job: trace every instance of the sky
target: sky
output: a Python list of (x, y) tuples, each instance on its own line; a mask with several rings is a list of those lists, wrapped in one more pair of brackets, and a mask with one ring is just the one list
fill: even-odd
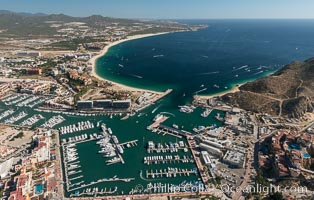
[(247, 18), (251, 19), (262, 18), (262, 19), (269, 18), (314, 18), (314, 0), (0, 0), (0, 10), (8, 10), (12, 11), (37, 13), (38, 12), (50, 14), (57, 14), (61, 13), (73, 16), (88, 16), (98, 14), (105, 16), (123, 18), (135, 18), (158, 19), (215, 19), (219, 18), (226, 19), (232, 19)]

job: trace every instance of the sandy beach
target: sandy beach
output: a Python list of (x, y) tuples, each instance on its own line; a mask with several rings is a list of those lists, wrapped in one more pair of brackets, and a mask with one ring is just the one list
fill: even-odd
[(228, 90), (221, 92), (210, 95), (199, 95), (196, 97), (200, 100), (204, 100), (209, 99), (215, 97), (220, 97), (226, 94), (230, 93), (234, 93), (240, 91), (239, 87), (240, 88), (243, 84), (246, 84), (244, 83), (240, 84), (237, 84), (233, 86), (230, 90)]
[(111, 81), (99, 76), (96, 72), (96, 62), (98, 58), (104, 56), (108, 51), (111, 47), (130, 40), (138, 39), (148, 37), (165, 34), (171, 33), (173, 32), (160, 32), (162, 33), (150, 34), (143, 34), (139, 35), (129, 36), (125, 39), (119, 40), (111, 43), (105, 46), (105, 48), (97, 55), (91, 58), (92, 59), (88, 62), (92, 63), (92, 73), (91, 75), (101, 80), (103, 80), (110, 83), (114, 86), (116, 86), (115, 90), (116, 89), (119, 90), (123, 90), (137, 92), (150, 92), (154, 93), (163, 94), (163, 92), (159, 92), (150, 90), (137, 88), (128, 86), (118, 83)]

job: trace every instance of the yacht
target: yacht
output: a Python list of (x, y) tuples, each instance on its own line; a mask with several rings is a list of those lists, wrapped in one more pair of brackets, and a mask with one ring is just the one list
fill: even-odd
[(102, 123), (101, 126), (102, 131), (104, 132), (108, 131), (107, 130), (106, 124)]
[(113, 142), (117, 144), (119, 143), (118, 139), (114, 134), (112, 137)]
[(179, 126), (175, 124), (171, 125), (174, 127), (172, 128), (179, 129)]
[(208, 117), (212, 110), (213, 109), (207, 109), (200, 115), (203, 117)]
[(165, 116), (161, 114), (157, 114), (154, 118), (153, 121), (155, 122), (160, 120)]
[(119, 157), (115, 157), (112, 159), (107, 161), (108, 164), (111, 164), (116, 163), (120, 161), (120, 158)]
[(178, 110), (181, 112), (188, 113), (192, 113), (194, 111), (192, 107), (186, 106), (179, 106), (180, 109)]
[(116, 153), (113, 151), (107, 153), (103, 156), (106, 157), (112, 157), (116, 156)]
[(123, 148), (119, 145), (118, 144), (117, 148), (120, 154), (123, 154), (124, 152)]

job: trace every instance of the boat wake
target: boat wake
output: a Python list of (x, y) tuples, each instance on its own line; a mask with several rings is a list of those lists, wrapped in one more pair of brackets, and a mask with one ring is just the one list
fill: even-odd
[(233, 70), (233, 71), (237, 71), (241, 69), (247, 68), (248, 66), (249, 65), (245, 65), (243, 66), (242, 66)]
[(153, 58), (164, 57), (164, 55), (160, 54), (162, 55), (154, 55)]
[(141, 79), (144, 77), (137, 75), (133, 74), (130, 74), (128, 75)]
[(204, 75), (217, 74), (221, 72), (217, 71), (214, 71), (212, 72), (199, 73), (196, 75)]
[(259, 72), (252, 74), (255, 75), (265, 72), (263, 71), (259, 71)]
[(172, 113), (168, 112), (161, 112), (161, 114), (167, 114), (172, 116), (174, 117), (176, 116)]
[(197, 94), (206, 90), (208, 89), (206, 88), (199, 90), (194, 93)]
[(159, 106), (157, 106), (154, 110), (153, 108), (152, 114), (156, 112), (162, 105), (161, 103)]

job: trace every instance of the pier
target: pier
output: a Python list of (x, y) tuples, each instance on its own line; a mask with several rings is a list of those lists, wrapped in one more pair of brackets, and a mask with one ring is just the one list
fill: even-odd
[(113, 194), (118, 191), (116, 190), (119, 188), (115, 187), (112, 191), (111, 187), (107, 192), (107, 188), (105, 188), (100, 191), (99, 192), (98, 188), (88, 189), (87, 188), (85, 192), (85, 190), (81, 193), (70, 194), (70, 197), (77, 197), (85, 195), (93, 196), (96, 197), (98, 195), (109, 194)]
[(75, 171), (72, 173), (67, 175), (74, 175), (82, 172), (82, 170), (77, 170), (79, 171)]
[(180, 163), (178, 162), (187, 163), (193, 163), (195, 162), (193, 157), (192, 156), (190, 157), (185, 156), (181, 157), (178, 155), (173, 156), (171, 155), (167, 155), (165, 156), (150, 156), (144, 157), (144, 164), (148, 165), (153, 164), (159, 164), (176, 163)]
[(104, 138), (104, 135), (97, 135), (96, 137), (91, 135), (88, 137), (90, 137), (89, 139), (85, 139), (74, 141), (69, 141), (67, 143), (65, 139), (64, 138), (63, 142), (62, 146), (70, 144), (77, 144), (93, 141), (98, 140)]
[(80, 176), (72, 178), (69, 178), (69, 181), (72, 181), (78, 179), (83, 178), (83, 175), (80, 175)]
[(128, 148), (133, 146), (137, 146), (137, 144), (138, 140), (134, 140), (130, 141), (118, 144), (122, 147), (125, 148), (124, 146), (128, 147)]
[(110, 179), (105, 178), (103, 179), (99, 179), (98, 181), (94, 181), (88, 184), (84, 184), (76, 188), (70, 189), (67, 191), (70, 192), (76, 190), (77, 190), (87, 187), (97, 184), (104, 182), (116, 182), (120, 181), (125, 182), (129, 182), (135, 180), (135, 178), (108, 178)]
[(149, 126), (147, 128), (148, 130), (152, 130), (160, 126), (162, 122), (166, 121), (168, 118), (168, 117), (163, 115), (159, 118), (161, 119), (158, 119), (153, 123)]
[(156, 146), (150, 146), (147, 148), (147, 152), (150, 153), (162, 153), (171, 152), (169, 153), (178, 152), (180, 150), (185, 151), (183, 152), (188, 152), (188, 147), (184, 146), (186, 145), (181, 145), (173, 146), (175, 145), (170, 146), (166, 144), (165, 143), (165, 148), (163, 145), (159, 144), (158, 144), (157, 148)]
[(187, 135), (182, 131), (177, 129), (164, 125), (160, 124), (157, 128), (157, 130), (164, 133), (164, 135), (167, 134), (180, 138), (184, 137)]
[(170, 177), (174, 177), (174, 178), (178, 175), (180, 176), (184, 175), (185, 176), (190, 176), (192, 174), (197, 174), (197, 170), (195, 169), (185, 169), (171, 168), (167, 168), (169, 169), (153, 170), (146, 170), (146, 178), (157, 178), (164, 177), (164, 176), (168, 178)]
[[(69, 166), (73, 166), (78, 164), (81, 161), (66, 161), (65, 157), (66, 158), (69, 159), (67, 158), (72, 155), (66, 154), (65, 153), (65, 147), (66, 145), (68, 149), (69, 147), (67, 145), (63, 144), (62, 146), (63, 150), (63, 161), (65, 177), (66, 187), (66, 188), (68, 192), (70, 187), (69, 183), (70, 181), (75, 180), (81, 178), (83, 178), (83, 175), (79, 175), (79, 176), (73, 178), (69, 178), (69, 176), (70, 176), (81, 173), (83, 171), (81, 170), (75, 171), (73, 170), (82, 167), (80, 166), (76, 166), (70, 169), (69, 170)], [(80, 183), (76, 183), (73, 185), (78, 184)]]

